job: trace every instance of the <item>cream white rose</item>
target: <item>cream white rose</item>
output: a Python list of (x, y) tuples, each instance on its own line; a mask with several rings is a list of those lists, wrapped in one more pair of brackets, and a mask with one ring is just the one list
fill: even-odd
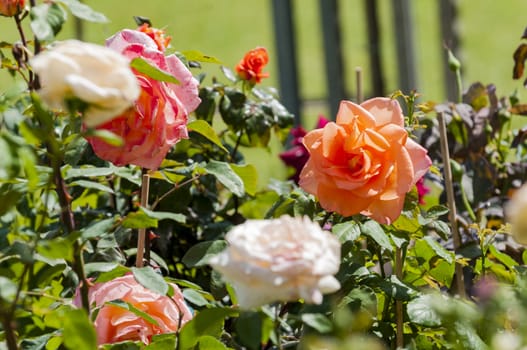
[(321, 304), (324, 293), (330, 293), (339, 289), (341, 284), (332, 276), (338, 271), (340, 263), (340, 243), (334, 236), (307, 218), (293, 218), (285, 215), (278, 219), (266, 220), (250, 220), (235, 227), (225, 235), (229, 246), (222, 252), (211, 259), (208, 264), (221, 273), (226, 281), (232, 284), (238, 299), (238, 303), (241, 308), (251, 308), (277, 301), (288, 301), (302, 299), (307, 303)]
[(515, 240), (520, 244), (527, 245), (527, 184), (525, 184), (517, 190), (512, 196), (506, 208), (506, 213), (508, 220), (511, 225), (512, 229), (512, 234)]
[(68, 40), (58, 43), (48, 50), (40, 53), (29, 61), (34, 72), (38, 75), (41, 87), (38, 92), (44, 101), (52, 108), (66, 109), (65, 100), (75, 98), (87, 103), (88, 107), (83, 116), (84, 123), (89, 127), (94, 127), (104, 123), (114, 118), (133, 105), (134, 101), (139, 97), (140, 89), (136, 78), (130, 67), (128, 59), (114, 50), (99, 45), (73, 40)]

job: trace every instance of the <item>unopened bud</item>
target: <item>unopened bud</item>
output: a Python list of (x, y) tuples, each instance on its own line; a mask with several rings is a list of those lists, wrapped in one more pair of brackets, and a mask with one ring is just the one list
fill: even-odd
[(25, 5), (25, 0), (0, 0), (0, 15), (4, 16), (9, 17), (15, 16), (21, 12)]

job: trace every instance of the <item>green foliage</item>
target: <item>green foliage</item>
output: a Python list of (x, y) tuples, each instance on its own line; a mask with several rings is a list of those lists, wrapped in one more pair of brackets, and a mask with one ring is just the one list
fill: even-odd
[[(418, 94), (395, 94), (407, 103), (409, 137), (415, 137), (428, 149), (437, 170), (444, 166), (440, 152), (435, 113), (443, 113), (448, 121), (448, 136), (456, 189), (457, 218), (463, 238), (460, 249), (454, 250), (447, 206), (442, 205), (444, 186), (440, 171), (430, 172), (424, 180), (436, 189), (431, 204), (421, 204), (414, 188), (407, 194), (403, 212), (392, 225), (382, 225), (359, 214), (348, 218), (324, 211), (314, 197), (290, 181), (274, 180), (261, 187), (255, 165), (247, 163), (244, 152), (249, 148), (270, 149), (272, 137), (284, 144), (294, 119), (279, 100), (275, 91), (245, 83), (226, 65), (218, 68), (224, 79), (213, 78), (211, 86), (200, 85), (201, 102), (187, 126), (190, 138), (181, 141), (171, 150), (159, 169), (147, 172), (132, 166), (116, 167), (96, 157), (83, 137), (98, 137), (115, 146), (124, 141), (110, 132), (84, 129), (75, 113), (50, 110), (40, 102), (38, 95), (24, 91), (15, 98), (0, 96), (0, 349), (93, 349), (98, 346), (93, 324), (97, 314), (72, 305), (72, 299), (82, 299), (83, 287), (130, 274), (143, 286), (161, 295), (173, 296), (178, 285), (188, 305), (193, 308), (194, 317), (175, 333), (154, 335), (148, 345), (132, 341), (102, 345), (101, 349), (266, 349), (287, 348), (310, 349), (373, 349), (394, 348), (401, 339), (407, 349), (495, 349), (501, 333), (511, 332), (522, 346), (527, 344), (527, 282), (524, 250), (508, 240), (503, 209), (509, 192), (526, 180), (527, 150), (525, 132), (512, 127), (513, 114), (525, 114), (526, 108), (513, 97), (498, 99), (493, 85), (472, 84), (460, 101), (435, 106), (434, 113), (416, 102)], [(325, 296), (321, 305), (307, 305), (303, 300), (267, 305), (255, 310), (238, 310), (234, 289), (206, 265), (210, 258), (227, 247), (224, 235), (234, 226), (250, 219), (276, 218), (284, 215), (307, 216), (335, 235), (342, 244), (340, 268), (336, 276), (341, 285), (340, 291)], [(79, 19), (105, 23), (106, 17), (77, 0), (62, 0), (28, 6), (32, 48), (52, 42), (66, 22), (68, 11)], [(8, 58), (12, 44), (1, 43), (2, 67), (29, 80), (29, 92), (37, 85), (27, 66), (27, 57)], [(136, 71), (158, 81), (179, 84), (177, 79), (140, 58), (130, 62)], [(157, 317), (121, 299), (107, 303), (157, 326)], [(216, 58), (195, 50), (178, 53), (190, 67), (221, 62)], [(146, 267), (132, 267), (137, 253), (138, 230), (147, 231)], [(143, 174), (149, 177), (150, 190), (145, 202), (141, 196)], [(463, 286), (456, 285), (456, 274), (460, 266), (466, 279)], [(518, 74), (526, 55), (523, 50), (516, 59)], [(461, 290), (470, 294), (468, 299), (459, 296)]]

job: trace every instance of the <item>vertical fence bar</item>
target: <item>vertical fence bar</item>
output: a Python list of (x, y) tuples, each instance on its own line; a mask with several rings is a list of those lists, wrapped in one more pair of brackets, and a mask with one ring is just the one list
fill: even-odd
[(371, 74), (371, 81), (372, 89), (371, 94), (374, 96), (383, 96), (385, 91), (383, 70), (381, 60), (381, 55), (380, 32), (378, 17), (378, 0), (364, 0), (367, 24), (368, 42), (369, 57)]
[(301, 124), (299, 91), (298, 84), (296, 45), (293, 21), (293, 17), (292, 0), (272, 0), (273, 20), (275, 39), (275, 43), (277, 51), (279, 76), (280, 96), (281, 100), (284, 105), (294, 116), (296, 126)]
[(341, 43), (341, 33), (338, 12), (338, 4), (337, 0), (319, 0), (322, 19), (322, 29), (324, 48), (325, 66), (328, 95), (327, 99), (332, 117), (336, 116), (340, 101), (345, 98), (344, 77), (345, 77), (342, 54)]
[[(449, 48), (456, 57), (459, 58), (459, 36), (457, 30), (457, 20), (458, 16), (457, 5), (457, 0), (438, 0), (440, 16), (441, 37), (444, 45)], [(455, 72), (449, 69), (447, 49), (445, 49), (443, 53), (443, 58), (442, 63), (446, 97), (450, 101), (457, 101), (457, 86)]]
[(413, 18), (411, 8), (411, 0), (393, 0), (393, 18), (398, 62), (399, 80), (399, 87), (405, 94), (417, 88), (417, 76), (413, 32)]

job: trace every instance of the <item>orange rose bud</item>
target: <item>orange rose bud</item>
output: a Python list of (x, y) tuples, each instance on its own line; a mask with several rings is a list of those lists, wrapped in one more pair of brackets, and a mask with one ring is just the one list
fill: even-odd
[(241, 79), (255, 83), (260, 83), (263, 78), (266, 78), (270, 75), (267, 73), (263, 73), (262, 70), (267, 64), (269, 60), (267, 50), (263, 47), (258, 47), (248, 52), (235, 68), (237, 72)]
[(25, 5), (25, 0), (0, 0), (0, 15), (6, 16), (7, 17), (11, 17), (16, 15), (21, 12)]
[(145, 23), (138, 27), (137, 30), (146, 34), (152, 38), (156, 43), (160, 51), (164, 52), (169, 45), (171, 38), (171, 37), (165, 34), (167, 33), (163, 30), (152, 27), (147, 23)]

